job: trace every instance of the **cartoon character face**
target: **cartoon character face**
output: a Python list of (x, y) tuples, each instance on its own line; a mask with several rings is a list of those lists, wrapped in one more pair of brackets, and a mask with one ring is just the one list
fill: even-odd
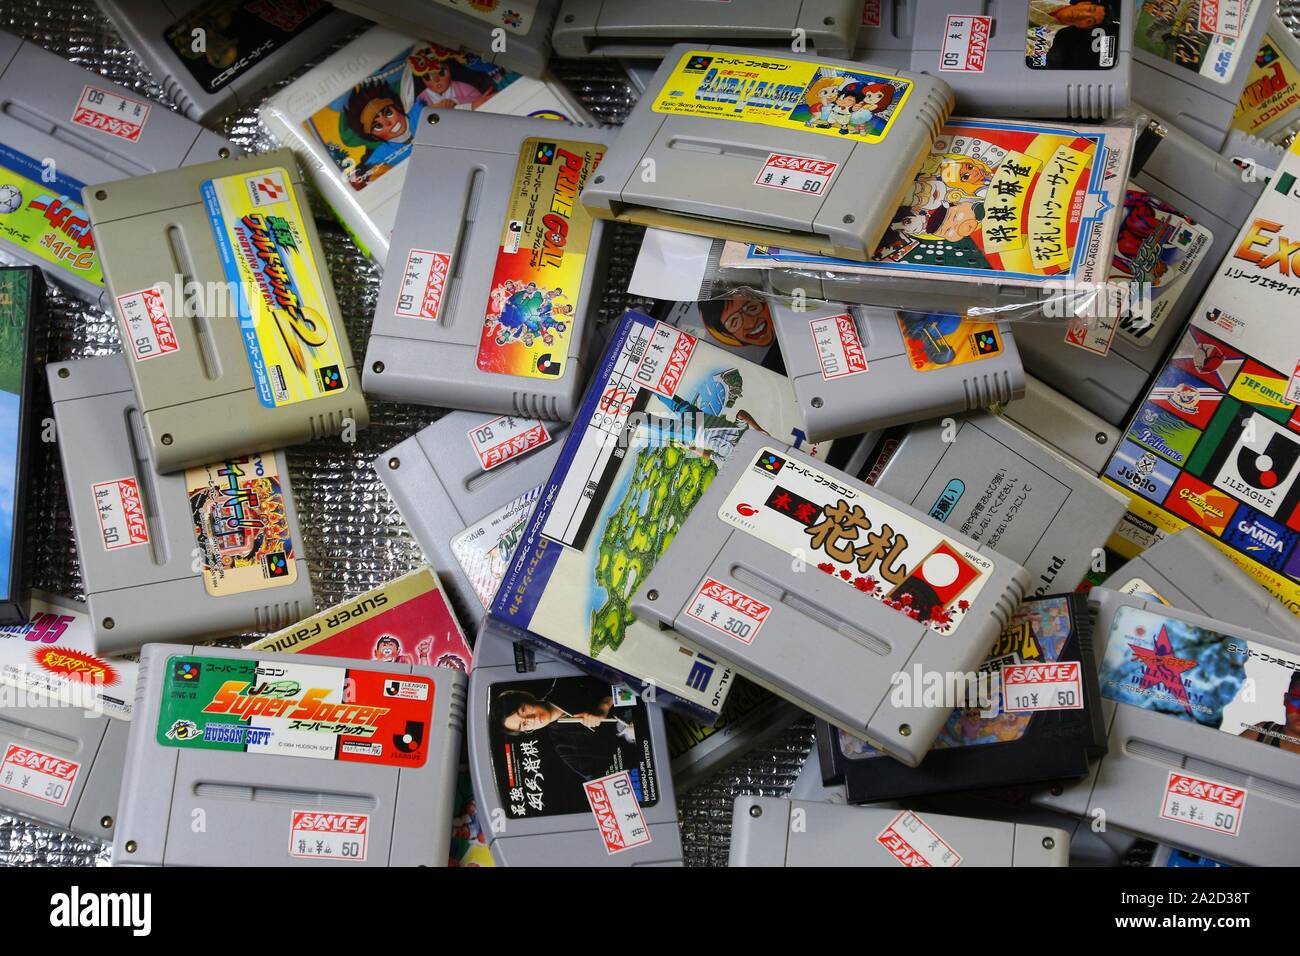
[(868, 90), (865, 94), (861, 107), (873, 111), (879, 106), (884, 98), (884, 93), (879, 90)]
[(948, 185), (959, 186), (965, 186), (971, 193), (986, 184), (986, 170), (979, 164), (966, 159), (958, 160), (945, 160), (942, 169), (942, 177)]
[(432, 70), (423, 76), (423, 81), (427, 89), (437, 94), (445, 93), (451, 87), (451, 74), (449, 66), (446, 61), (439, 60), (435, 62)]
[(961, 202), (951, 205), (945, 214), (942, 222), (936, 230), (934, 234), (950, 241), (955, 241), (968, 237), (980, 228), (980, 223), (970, 203)]
[(384, 635), (377, 642), (374, 649), (374, 659), (379, 661), (392, 662), (397, 661), (400, 653), (400, 645), (397, 640), (390, 636)]
[(774, 339), (774, 329), (767, 304), (764, 300), (745, 296), (732, 296), (724, 304), (721, 320), (722, 324), (730, 334), (746, 345), (763, 346), (770, 345)]
[(384, 142), (402, 138), (408, 134), (409, 126), (406, 114), (396, 100), (387, 98), (378, 98), (367, 104), (362, 114), (363, 130), (367, 135)]

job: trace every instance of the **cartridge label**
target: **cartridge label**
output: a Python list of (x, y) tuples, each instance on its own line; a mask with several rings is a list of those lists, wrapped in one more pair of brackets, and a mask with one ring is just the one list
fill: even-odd
[(887, 850), (899, 864), (905, 867), (925, 868), (938, 867), (957, 867), (963, 858), (940, 837), (938, 833), (913, 812), (904, 811), (899, 813), (877, 837), (877, 842)]
[(1241, 47), (1237, 39), (1250, 33), (1251, 25), (1263, 6), (1261, 0), (1145, 0), (1139, 5), (1134, 39), (1135, 47), (1221, 85), (1231, 82), (1243, 60), (1250, 61), (1256, 51)]
[(291, 584), (297, 580), (298, 573), (283, 484), (286, 479), (280, 473), (274, 454), (265, 453), (186, 470), (185, 477), (199, 561), (207, 594), (216, 597)]
[(588, 307), (583, 281), (588, 258), (596, 252), (591, 246), (593, 219), (577, 197), (603, 157), (605, 148), (599, 144), (535, 137), (523, 142), (511, 191), (477, 357), (477, 368), (483, 372), (544, 379), (559, 379), (567, 371), (573, 327)]
[(292, 812), (288, 855), (297, 858), (351, 862), (362, 862), (366, 859), (370, 815), (296, 810)]
[(1178, 772), (1170, 772), (1164, 791), (1160, 814), (1162, 818), (1235, 837), (1239, 834), (1248, 793), (1246, 789)]
[(747, 645), (753, 642), (771, 611), (769, 605), (735, 588), (711, 578), (706, 579), (686, 606), (685, 614)]
[(823, 194), (833, 179), (839, 167), (838, 163), (795, 155), (770, 153), (755, 180), (756, 185), (815, 195)]
[(450, 255), (446, 253), (420, 249), (410, 249), (400, 282), (400, 289), (395, 309), (396, 316), (420, 319), (437, 320), (450, 271)]
[(869, 143), (881, 142), (888, 134), (911, 94), (914, 83), (900, 77), (760, 54), (692, 50), (684, 52), (651, 105), (655, 113), (761, 124), (780, 129), (813, 132)]
[(241, 335), (259, 401), (267, 409), (295, 404), (345, 390), (350, 385), (335, 324), (318, 259), (319, 251), (311, 246), (290, 173), (280, 166), (203, 181), (201, 192), (227, 280), (234, 290)]
[(1001, 330), (996, 323), (969, 319), (950, 314), (900, 311), (897, 318), (910, 364), (916, 371), (923, 372), (953, 367), (1005, 354)]
[[(624, 775), (637, 809), (659, 803), (658, 756), (651, 744), (649, 716), (644, 702), (624, 685), (612, 685), (592, 677), (564, 677), (493, 684), (488, 688), (491, 758), (498, 799), (509, 820), (594, 812), (600, 817), (586, 785), (596, 783), (607, 806), (615, 799), (625, 802), (629, 794), (618, 796), (609, 793), (607, 783), (612, 777)], [(611, 838), (602, 828), (602, 835), (608, 843)]]
[(980, 73), (984, 71), (992, 28), (993, 18), (986, 16), (947, 15), (938, 69), (945, 72), (971, 72)]
[[(1247, 82), (1235, 110), (1231, 127), (1257, 136), (1263, 129), (1300, 109), (1300, 64), (1295, 63), (1284, 53), (1281, 45), (1266, 33), (1263, 41), (1252, 63)], [(1299, 114), (1292, 119), (1300, 120)]]
[(146, 102), (125, 96), (115, 90), (86, 85), (75, 107), (71, 118), (73, 123), (114, 136), (129, 142), (138, 142), (152, 107)]
[(652, 842), (650, 831), (639, 806), (629, 772), (624, 770), (598, 780), (585, 782), (584, 788), (607, 852), (611, 855)]
[(0, 788), (59, 807), (67, 807), (81, 764), (18, 744), (9, 744), (0, 765)]
[[(220, 91), (289, 44), (299, 35), (332, 13), (333, 5), (321, 0), (207, 0), (165, 29), (164, 39), (181, 63), (209, 95)], [(206, 40), (203, 49), (195, 50), (196, 31)]]
[(1102, 695), (1117, 702), (1218, 730), (1261, 746), (1275, 747), (1282, 751), (1300, 755), (1300, 655), (1140, 608), (1121, 606), (1115, 612), (1099, 674)]
[(423, 766), (428, 755), (435, 686), (429, 677), (287, 661), (265, 661), (192, 655), (173, 655), (164, 668), (162, 698), (155, 738), (160, 746), (311, 758), (412, 768)]
[(1084, 709), (1080, 664), (1076, 661), (1048, 664), (1009, 664), (1000, 668), (1004, 707), (1009, 712), (1031, 712)]
[(956, 631), (968, 610), (975, 604), (995, 564), (975, 550), (942, 534), (939, 530), (831, 474), (789, 458), (773, 447), (761, 449), (729, 492), (717, 514), (725, 522), (807, 563), (851, 588), (945, 635)]
[(101, 266), (91, 230), (90, 218), (80, 201), (83, 183), (0, 142), (0, 239), (72, 277), (99, 286), (103, 285)]
[(104, 549), (110, 551), (148, 543), (149, 532), (138, 483), (136, 477), (127, 477), (93, 484), (90, 490), (95, 503)]
[(810, 319), (810, 330), (816, 350), (822, 378), (829, 381), (869, 371), (863, 345), (856, 324), (850, 314), (841, 315)]
[(1032, 69), (1055, 70), (1100, 70), (1113, 68), (1118, 61), (1122, 30), (1133, 27), (1122, 22), (1120, 0), (1099, 0), (1087, 3), (1072, 3), (1061, 0), (1033, 0), (1029, 4), (1025, 52), (1025, 64)]
[(451, 540), (451, 549), (484, 609), (489, 608), (502, 579), (521, 540), (535, 502), (541, 491), (540, 485), (523, 494), (464, 530)]
[(445, 591), (431, 568), (423, 567), (340, 604), (327, 609), (245, 647), (249, 650), (308, 654), (395, 663), (449, 667), (469, 672), (472, 653), (449, 605)]
[[(1129, 309), (1119, 321), (1119, 334), (1134, 345), (1148, 346), (1177, 307), (1191, 278), (1203, 265), (1214, 238), (1211, 231), (1145, 190), (1130, 186), (1124, 199), (1124, 215), (1111, 265), (1110, 278), (1143, 284), (1150, 290), (1151, 300), (1141, 309)], [(1194, 303), (1184, 302), (1185, 309), (1177, 314), (1183, 320)]]
[(467, 434), (472, 448), (485, 473), (550, 442), (551, 437), (544, 423), (535, 419), (528, 419), (511, 416), (500, 416), (475, 426)]
[(118, 312), (126, 326), (127, 338), (134, 360), (141, 361), (156, 358), (180, 349), (173, 322), (161, 289), (152, 288), (117, 297)]
[(511, 33), (526, 35), (531, 29), (536, 16), (538, 0), (432, 0), (438, 5), (449, 8), (464, 16), (471, 17), (492, 25), (501, 27)]

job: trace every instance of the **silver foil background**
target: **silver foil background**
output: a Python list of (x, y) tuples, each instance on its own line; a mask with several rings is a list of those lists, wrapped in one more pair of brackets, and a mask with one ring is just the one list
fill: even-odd
[[(318, 609), (336, 604), (409, 571), (422, 562), (421, 552), (369, 463), (388, 448), (441, 416), (440, 409), (371, 401), (371, 424), (352, 445), (332, 439), (289, 449), (288, 458)], [(799, 721), (774, 744), (752, 752), (678, 800), (684, 846), (690, 865), (726, 865), (732, 801), (736, 794), (785, 795), (812, 747), (811, 718)], [(44, 2), (37, 0), (0, 0), (0, 28), (35, 42), (54, 53), (162, 104), (172, 106), (162, 89), (93, 2)], [(31, 586), (81, 598), (81, 581), (56, 447), (37, 443), (31, 456), (32, 480), (27, 513), (27, 572)], [(333, 219), (327, 207), (313, 195), (312, 204), (354, 355), (363, 356), (378, 291), (378, 273)], [(47, 300), (48, 327), (37, 331), (38, 379), (44, 381), (43, 363), (121, 352), (121, 345), (112, 315), (53, 288)], [(107, 845), (0, 815), (0, 865), (108, 865)], [(600, 121), (621, 123), (634, 103), (634, 95), (617, 64), (557, 60), (555, 71)], [(617, 228), (600, 312), (603, 323), (614, 320), (631, 303), (626, 290), (642, 233), (636, 227)], [(227, 117), (216, 129), (248, 150), (264, 150), (276, 145), (250, 108)]]

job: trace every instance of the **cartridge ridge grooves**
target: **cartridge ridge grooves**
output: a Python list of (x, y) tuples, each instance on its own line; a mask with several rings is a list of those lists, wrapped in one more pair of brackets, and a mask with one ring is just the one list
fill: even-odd
[(306, 616), (298, 601), (267, 604), (253, 610), (256, 630), (274, 631), (288, 626)]
[(451, 697), (449, 709), (449, 726), (453, 733), (459, 733), (464, 724), (466, 716), (465, 709), (467, 694), (466, 685), (458, 683), (451, 688)]
[(541, 396), (533, 393), (517, 392), (512, 392), (511, 403), (515, 412), (521, 416), (546, 420), (559, 420), (558, 399), (554, 396)]
[[(1300, 806), (1300, 788), (1293, 787), (1271, 778), (1239, 771), (1216, 762), (1170, 749), (1146, 740), (1130, 737), (1122, 745), (1126, 754), (1176, 769), (1210, 776), (1221, 782), (1266, 793)], [(1187, 764), (1190, 759), (1196, 763), (1195, 770), (1188, 770)]]
[(1003, 593), (998, 599), (991, 613), (998, 621), (1000, 629), (1005, 628), (1011, 616), (1024, 600), (1024, 588), (1018, 580), (1012, 579)]

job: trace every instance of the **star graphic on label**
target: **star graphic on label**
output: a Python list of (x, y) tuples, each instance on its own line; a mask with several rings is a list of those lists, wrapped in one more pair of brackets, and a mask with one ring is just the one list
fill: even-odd
[(1172, 643), (1163, 625), (1155, 639), (1153, 648), (1144, 648), (1130, 643), (1129, 647), (1143, 666), (1144, 670), (1138, 691), (1163, 687), (1182, 703), (1189, 716), (1193, 714), (1181, 674), (1198, 666), (1196, 660), (1177, 657), (1173, 652)]

